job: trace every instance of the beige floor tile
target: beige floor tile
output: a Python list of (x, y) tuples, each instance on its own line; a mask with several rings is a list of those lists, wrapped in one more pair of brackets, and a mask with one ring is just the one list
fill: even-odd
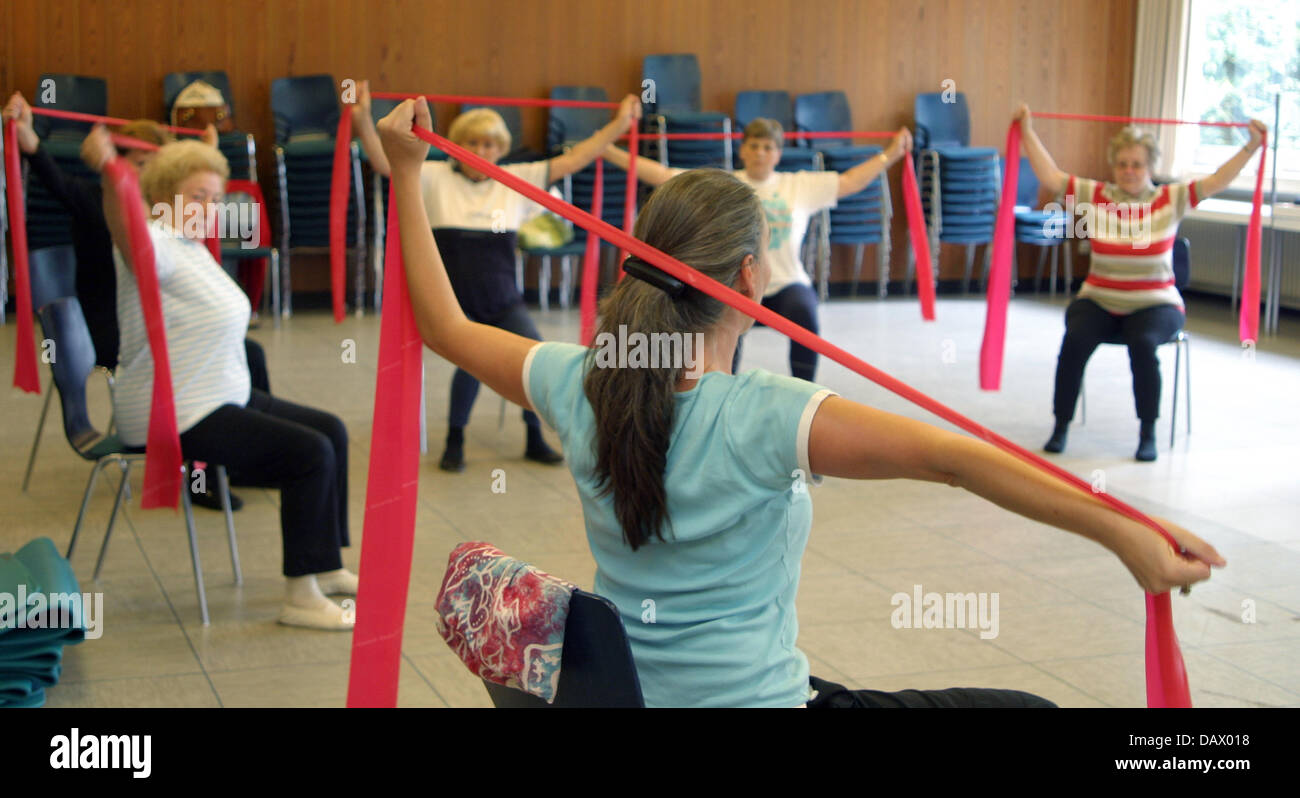
[(47, 689), (46, 707), (114, 708), (214, 708), (221, 705), (207, 677), (200, 674), (113, 679), (82, 682), (61, 681), (58, 685)]
[(1029, 663), (1057, 657), (1097, 656), (1118, 653), (1141, 652), (1145, 645), (1145, 625), (1089, 604), (1077, 603), (1048, 606), (1034, 606), (1000, 605), (998, 636), (989, 642), (1011, 655)]
[[(1232, 707), (1297, 706), (1300, 696), (1207, 653), (1184, 649), (1183, 653), (1193, 707)], [(1117, 655), (1048, 661), (1036, 663), (1038, 668), (1088, 693), (1109, 706), (1126, 707), (1147, 707), (1144, 658), (1142, 654)]]
[(61, 683), (201, 673), (201, 664), (183, 630), (174, 622), (105, 627), (103, 637), (64, 647)]
[[(295, 665), (211, 672), (210, 676), (224, 707), (346, 707), (349, 672), (349, 662)], [(402, 661), (399, 674), (397, 707), (442, 707), (446, 706), (416, 669), (409, 662)]]
[(863, 684), (871, 677), (892, 674), (1016, 664), (1020, 661), (986, 641), (958, 629), (894, 629), (888, 617), (874, 620), (839, 624), (811, 624), (801, 627), (798, 644), (801, 650)]

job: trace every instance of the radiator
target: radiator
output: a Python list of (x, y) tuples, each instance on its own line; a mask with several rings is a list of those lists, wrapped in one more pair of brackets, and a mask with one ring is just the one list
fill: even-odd
[[(1230, 297), (1233, 285), (1233, 272), (1244, 249), (1244, 227), (1194, 219), (1184, 219), (1179, 226), (1179, 234), (1188, 238), (1190, 243), (1190, 289)], [(1279, 261), (1282, 269), (1281, 303), (1284, 307), (1300, 309), (1300, 233), (1269, 230), (1266, 219), (1262, 234), (1261, 279), (1261, 298), (1267, 295), (1263, 287), (1268, 285), (1274, 235), (1282, 255)], [(1240, 294), (1240, 277), (1238, 277), (1238, 297)]]

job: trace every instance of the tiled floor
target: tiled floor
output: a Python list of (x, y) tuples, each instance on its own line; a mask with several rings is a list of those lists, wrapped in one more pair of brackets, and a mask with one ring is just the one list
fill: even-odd
[[(828, 482), (814, 490), (816, 516), (799, 601), (801, 644), (818, 675), (854, 686), (892, 689), (961, 686), (1013, 687), (1039, 693), (1065, 706), (1143, 706), (1143, 596), (1118, 559), (1088, 541), (1016, 517), (969, 495), (929, 484)], [(1121, 347), (1103, 347), (1088, 370), (1089, 423), (1075, 426), (1061, 464), (1147, 511), (1172, 519), (1212, 541), (1231, 563), (1188, 597), (1174, 596), (1176, 619), (1196, 706), (1300, 706), (1300, 481), (1295, 466), (1300, 450), (1300, 339), (1293, 316), (1283, 320), (1284, 336), (1265, 340), (1253, 361), (1241, 355), (1226, 305), (1193, 302), (1190, 311), (1194, 353), (1194, 436), (1187, 437), (1181, 407), (1177, 446), (1169, 452), (1168, 408), (1173, 349), (1162, 350), (1167, 383), (1157, 463), (1135, 463), (1136, 428), (1126, 354)], [(84, 589), (104, 591), (104, 636), (65, 650), (63, 681), (47, 692), (51, 706), (338, 706), (345, 700), (350, 635), (285, 628), (274, 623), (281, 595), (277, 492), (241, 489), (246, 506), (236, 517), (246, 584), (233, 587), (220, 514), (197, 510), (212, 624), (201, 627), (181, 518), (167, 511), (140, 511), (136, 500), (120, 520), (100, 583), (90, 586), (94, 557), (111, 504), (110, 488), (102, 480), (74, 564)], [(589, 587), (594, 573), (569, 472), (522, 461), (523, 429), (515, 409), (498, 429), (499, 399), (483, 391), (468, 434), (466, 473), (448, 476), (434, 467), (444, 431), (449, 366), (427, 351), (430, 454), (424, 458), (399, 695), (404, 706), (487, 706), (487, 696), (433, 630), (432, 606), (449, 550), (460, 541), (485, 538), (518, 557)], [(821, 309), (824, 336), (1015, 441), (1036, 450), (1049, 434), (1051, 379), (1062, 326), (1062, 303), (1018, 297), (1012, 307), (1003, 391), (985, 394), (976, 388), (983, 310), (982, 301), (944, 298), (935, 324), (922, 324), (914, 301), (835, 301)], [(339, 413), (351, 431), (350, 521), (360, 543), (379, 324), (373, 315), (334, 326), (326, 315), (302, 313), (277, 331), (268, 324), (252, 334), (266, 346), (275, 393)], [(60, 433), (58, 410), (51, 415), (29, 493), (18, 490), (41, 399), (8, 390), (0, 392), (1, 441), (11, 456), (0, 462), (0, 552), (43, 534), (66, 546), (89, 466), (73, 455)], [(891, 596), (917, 586), (929, 591), (999, 593), (999, 636), (982, 640), (978, 629), (894, 629)], [(851, 398), (923, 419), (923, 411), (824, 360), (819, 381)], [(761, 328), (748, 338), (745, 364), (784, 372), (786, 344), (776, 333)], [(549, 339), (576, 340), (576, 310), (533, 314)], [(0, 334), (3, 369), (13, 362), (13, 321)], [(490, 490), (496, 468), (506, 471), (506, 492)], [(356, 363), (343, 362), (345, 339), (356, 341)], [(355, 570), (360, 548), (353, 545), (344, 559)], [(1255, 623), (1240, 619), (1253, 601)]]

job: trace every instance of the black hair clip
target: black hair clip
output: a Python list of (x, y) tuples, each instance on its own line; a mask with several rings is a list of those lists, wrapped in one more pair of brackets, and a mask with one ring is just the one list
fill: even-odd
[(674, 299), (679, 299), (690, 289), (687, 284), (632, 254), (623, 262), (623, 269), (626, 274), (641, 280), (663, 291)]

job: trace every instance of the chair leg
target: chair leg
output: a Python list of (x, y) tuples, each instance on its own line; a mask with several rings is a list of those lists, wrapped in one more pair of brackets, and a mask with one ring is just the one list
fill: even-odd
[(856, 299), (856, 294), (859, 282), (862, 263), (865, 248), (864, 244), (858, 243), (855, 248), (852, 283), (851, 286), (851, 297)]
[(516, 249), (515, 256), (515, 273), (516, 285), (518, 293), (522, 295), (524, 291), (524, 264), (522, 254)]
[(566, 310), (570, 308), (571, 304), (572, 282), (572, 270), (571, 265), (572, 257), (567, 255), (560, 258), (561, 269), (560, 288), (560, 302), (561, 308)]
[(22, 492), (27, 492), (44, 425), (46, 420), (54, 389), (53, 380), (47, 388), (44, 403), (37, 426), (22, 485)]
[(105, 533), (93, 574), (93, 580), (98, 581), (102, 568), (112, 531), (124, 500), (126, 490), (129, 480), (129, 474), (132, 461), (125, 459), (118, 460), (121, 473), (121, 479), (115, 499), (114, 506)]
[[(202, 572), (192, 508), (188, 484), (181, 489), (181, 497), (185, 519), (201, 617), (202, 625), (206, 626), (210, 625), (210, 621)], [(185, 469), (185, 479), (188, 483), (188, 469)]]
[(1058, 249), (1055, 245), (1051, 250), (1051, 265), (1050, 288), (1050, 298), (1054, 300), (1057, 288)]
[(1185, 386), (1187, 423), (1186, 428), (1187, 435), (1190, 436), (1191, 432), (1191, 400), (1190, 377), (1190, 338), (1184, 332), (1182, 343), (1186, 349)]
[(93, 490), (101, 469), (111, 460), (107, 459), (100, 459), (93, 467), (89, 477), (83, 499), (67, 551), (64, 556), (70, 560), (73, 554), (80, 530), (83, 524)]
[(963, 294), (967, 296), (970, 292), (970, 286), (974, 261), (974, 245), (967, 245), (963, 285)]
[(549, 295), (551, 268), (551, 259), (549, 255), (543, 256), (539, 273), (538, 280), (539, 307), (543, 311), (549, 311)]
[(1181, 363), (1181, 355), (1182, 351), (1179, 343), (1175, 341), (1175, 362), (1171, 416), (1170, 450), (1174, 448), (1176, 433), (1176, 424), (1178, 401), (1179, 378)]
[(242, 572), (238, 553), (235, 529), (230, 499), (230, 489), (227, 469), (223, 466), (216, 466), (219, 491), (225, 516), (234, 581), (235, 585), (242, 585)]
[(1086, 425), (1086, 377), (1085, 380), (1081, 380), (1079, 400), (1081, 413), (1081, 425)]
[(1040, 247), (1038, 260), (1035, 275), (1034, 287), (1034, 292), (1037, 293), (1041, 291), (1042, 274), (1046, 262), (1047, 252), (1046, 248)]

